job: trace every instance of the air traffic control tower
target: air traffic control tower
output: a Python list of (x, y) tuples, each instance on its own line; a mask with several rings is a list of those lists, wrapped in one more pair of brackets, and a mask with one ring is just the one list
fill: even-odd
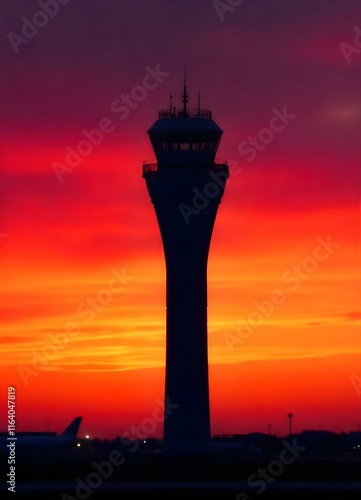
[(148, 131), (157, 161), (146, 161), (143, 165), (143, 174), (151, 200), (154, 206), (163, 242), (166, 266), (166, 366), (165, 403), (180, 405), (169, 416), (165, 414), (163, 443), (165, 452), (179, 454), (207, 453), (211, 437), (210, 426), (207, 333), (207, 263), (213, 227), (229, 173), (227, 163), (215, 160), (217, 149), (223, 132), (213, 120), (211, 111), (201, 109), (199, 96), (197, 109), (187, 109), (188, 95), (184, 85), (183, 106), (180, 110), (170, 104), (169, 108), (159, 112), (159, 118)]

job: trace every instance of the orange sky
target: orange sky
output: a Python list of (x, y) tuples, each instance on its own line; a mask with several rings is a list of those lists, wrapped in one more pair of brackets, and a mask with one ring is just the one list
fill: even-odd
[[(324, 6), (318, 15), (305, 7), (304, 18), (311, 22), (308, 42), (301, 43), (306, 33), (294, 13), (281, 2), (280, 12), (290, 19), (284, 33), (279, 33), (277, 12), (270, 12), (267, 27), (251, 6), (243, 7), (246, 20), (235, 13), (228, 25), (210, 16), (202, 21), (202, 11), (193, 14), (204, 24), (196, 26), (182, 10), (181, 20), (190, 36), (171, 43), (177, 58), (196, 46), (189, 65), (194, 76), (193, 101), (199, 86), (206, 93), (204, 107), (214, 110), (214, 119), (225, 132), (217, 156), (237, 163), (243, 170), (230, 178), (218, 214), (209, 258), (208, 297), (210, 384), (213, 433), (267, 431), (270, 422), (273, 432), (283, 435), (288, 430), (287, 413), (294, 413), (294, 431), (310, 428), (352, 431), (361, 427), (361, 399), (350, 378), (361, 375), (360, 170), (359, 132), (361, 109), (355, 69), (360, 60), (347, 64), (338, 43), (353, 38), (355, 3), (350, 0), (342, 18)], [(79, 413), (84, 419), (80, 432), (104, 438), (114, 438), (150, 416), (164, 392), (165, 324), (165, 268), (159, 230), (141, 171), (142, 160), (154, 157), (146, 132), (172, 92), (178, 101), (180, 86), (179, 66), (157, 36), (152, 52), (138, 53), (142, 35), (135, 35), (115, 74), (110, 71), (118, 52), (109, 53), (109, 64), (77, 40), (81, 11), (74, 8), (70, 29), (77, 54), (86, 54), (74, 77), (75, 55), (56, 52), (53, 59), (45, 51), (46, 40), (53, 48), (62, 41), (65, 18), (54, 19), (53, 30), (42, 33), (17, 56), (5, 53), (13, 84), (8, 83), (4, 103), (7, 120), (2, 126), (1, 161), (2, 173), (0, 247), (2, 265), (1, 296), (1, 345), (0, 386), (3, 397), (0, 416), (5, 416), (5, 392), (8, 385), (17, 387), (17, 430), (61, 430)], [(110, 113), (110, 103), (121, 93), (141, 83), (145, 66), (159, 64), (171, 74), (123, 123)], [(96, 128), (100, 120), (111, 115), (116, 129), (59, 183), (51, 166), (54, 161), (64, 162), (67, 144), (74, 148), (83, 137), (80, 130)], [(239, 144), (268, 125), (274, 108), (281, 109), (285, 106), (298, 117), (249, 163), (238, 151)], [(224, 35), (219, 47), (215, 47), (211, 29)], [(329, 28), (327, 42), (318, 29), (326, 24)], [(230, 50), (244, 42), (251, 52)], [(212, 62), (206, 55), (211, 47), (217, 55)], [(253, 18), (255, 33), (243, 24)], [(104, 27), (94, 35), (104, 43)], [(111, 8), (103, 16), (111, 27)], [(138, 21), (147, 23), (146, 6)], [(8, 26), (18, 18), (8, 11)], [(226, 93), (220, 73), (230, 82)], [(90, 36), (90, 25), (85, 24), (83, 36)], [(97, 14), (94, 6), (89, 8), (89, 19)], [(170, 8), (171, 17), (180, 14), (175, 6)], [(246, 323), (258, 320), (261, 324), (246, 328)], [(163, 428), (159, 423), (154, 434), (160, 436)], [(10, 100), (18, 105), (10, 112)], [(335, 244), (327, 251), (327, 241)]]
[[(18, 390), (18, 429), (62, 428), (76, 413), (84, 415), (83, 431), (103, 437), (111, 437), (125, 431), (152, 412), (156, 400), (163, 397), (165, 341), (165, 269), (160, 238), (154, 214), (141, 177), (140, 162), (135, 162), (127, 183), (135, 192), (134, 199), (118, 205), (115, 201), (119, 189), (106, 179), (101, 189), (97, 181), (97, 173), (70, 178), (66, 189), (72, 190), (71, 182), (78, 183), (80, 197), (88, 195), (92, 200), (84, 208), (74, 200), (65, 200), (64, 213), (57, 207), (58, 220), (48, 218), (55, 201), (42, 191), (39, 198), (27, 190), (20, 203), (22, 215), (8, 213), (17, 220), (16, 229), (2, 242), (3, 277), (1, 294), (3, 326), (1, 380), (2, 386), (13, 384)], [(274, 431), (282, 434), (287, 429), (286, 414), (293, 410), (295, 429), (324, 427), (339, 431), (357, 429), (360, 424), (360, 400), (349, 378), (360, 372), (359, 249), (357, 242), (358, 207), (351, 203), (345, 206), (321, 207), (308, 211), (285, 213), (276, 208), (268, 211), (243, 197), (256, 175), (256, 165), (254, 173), (244, 172), (231, 178), (218, 214), (209, 261), (209, 358), (213, 432), (266, 431), (268, 423), (272, 423)], [(311, 260), (320, 239), (325, 242), (329, 239), (337, 248), (317, 253), (323, 261)], [(251, 324), (251, 330), (245, 329), (246, 320), (259, 322), (252, 315), (261, 305), (261, 326)], [(272, 306), (269, 301), (274, 290), (283, 290), (283, 298)], [(294, 265), (304, 265), (300, 279), (295, 275)], [(101, 200), (106, 197), (111, 206), (102, 207)], [(104, 429), (100, 423), (104, 418), (109, 422)], [(109, 288), (109, 281), (114, 277), (118, 280)], [(98, 188), (100, 201), (94, 204)]]

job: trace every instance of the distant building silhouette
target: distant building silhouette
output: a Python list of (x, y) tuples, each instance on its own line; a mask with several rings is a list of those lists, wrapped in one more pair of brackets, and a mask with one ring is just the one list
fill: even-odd
[(143, 174), (151, 200), (154, 206), (161, 233), (165, 255), (167, 279), (166, 290), (166, 373), (165, 396), (169, 403), (180, 405), (164, 423), (164, 450), (173, 453), (195, 453), (208, 451), (210, 444), (210, 421), (207, 342), (207, 263), (214, 222), (229, 174), (227, 162), (216, 162), (215, 155), (223, 132), (213, 120), (211, 111), (201, 109), (198, 98), (198, 109), (191, 110), (187, 108), (188, 97), (185, 83), (182, 109), (177, 109), (170, 104), (169, 108), (159, 112), (159, 118), (148, 131), (157, 161), (144, 161)]

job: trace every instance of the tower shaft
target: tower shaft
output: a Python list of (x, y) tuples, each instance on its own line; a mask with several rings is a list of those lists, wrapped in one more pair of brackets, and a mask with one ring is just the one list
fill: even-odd
[[(164, 424), (164, 448), (170, 452), (199, 453), (206, 452), (210, 443), (210, 416), (208, 370), (207, 325), (207, 264), (212, 232), (219, 204), (222, 197), (228, 172), (218, 172), (218, 185), (210, 175), (212, 168), (201, 170), (191, 169), (153, 172), (146, 176), (147, 188), (154, 206), (162, 238), (166, 264), (167, 281), (166, 296), (166, 373), (165, 398), (172, 404), (179, 405), (172, 415), (166, 418)], [(204, 193), (205, 187), (213, 184), (208, 198)], [(185, 216), (186, 211), (191, 210), (191, 215)]]

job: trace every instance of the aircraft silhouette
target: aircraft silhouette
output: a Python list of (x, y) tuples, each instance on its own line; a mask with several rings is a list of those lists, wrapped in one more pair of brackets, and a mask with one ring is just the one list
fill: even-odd
[(50, 449), (55, 451), (58, 450), (72, 449), (75, 445), (78, 431), (82, 420), (82, 416), (78, 416), (70, 423), (62, 433), (58, 435), (52, 432), (47, 432), (43, 433), (39, 432), (23, 432), (15, 433), (15, 436), (11, 437), (6, 433), (2, 433), (0, 437), (0, 448), (2, 451), (6, 451), (12, 443), (15, 443), (15, 448), (19, 449), (39, 452)]

